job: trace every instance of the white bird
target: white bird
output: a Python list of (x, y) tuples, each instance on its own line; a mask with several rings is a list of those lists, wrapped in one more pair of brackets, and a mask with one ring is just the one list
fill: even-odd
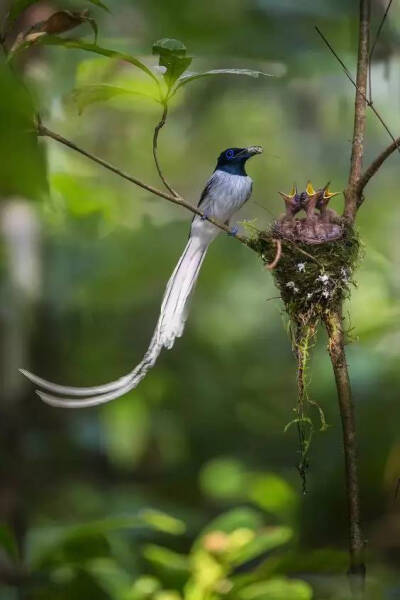
[(227, 225), (236, 211), (240, 209), (249, 198), (252, 191), (252, 180), (245, 171), (245, 163), (250, 157), (263, 152), (259, 145), (245, 148), (230, 148), (220, 154), (215, 170), (204, 188), (198, 206), (206, 217), (195, 216), (192, 222), (189, 240), (167, 284), (163, 298), (159, 318), (151, 342), (142, 360), (131, 372), (115, 381), (106, 384), (90, 387), (73, 387), (56, 384), (39, 377), (23, 369), (19, 370), (40, 389), (36, 392), (44, 402), (54, 407), (79, 408), (99, 405), (110, 401), (123, 395), (136, 387), (154, 365), (163, 347), (171, 349), (176, 338), (182, 335), (187, 317), (189, 301), (197, 280), (201, 266), (210, 243), (217, 237), (220, 231), (217, 227), (207, 220), (208, 216)]

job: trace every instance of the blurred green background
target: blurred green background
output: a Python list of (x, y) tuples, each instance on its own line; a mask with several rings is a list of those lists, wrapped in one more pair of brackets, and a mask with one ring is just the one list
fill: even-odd
[[(322, 334), (312, 357), (310, 395), (324, 409), (330, 428), (313, 436), (307, 494), (303, 496), (297, 471), (298, 447), (294, 427), (283, 433), (296, 401), (295, 363), (271, 276), (252, 252), (223, 235), (210, 248), (198, 283), (185, 333), (170, 352), (165, 351), (138, 389), (104, 407), (74, 411), (51, 408), (41, 403), (17, 369), (22, 366), (54, 381), (76, 385), (92, 385), (118, 378), (142, 358), (156, 322), (164, 287), (186, 241), (191, 214), (137, 188), (53, 141), (36, 141), (32, 128), (32, 112), (39, 109), (46, 125), (144, 181), (160, 187), (151, 154), (152, 133), (161, 108), (145, 98), (123, 96), (89, 107), (80, 116), (70, 94), (78, 86), (105, 82), (145, 88), (148, 84), (137, 69), (96, 55), (60, 47), (35, 47), (20, 55), (12, 69), (0, 63), (1, 328), (0, 600), (35, 599), (198, 600), (226, 597), (246, 600), (347, 598), (347, 532), (341, 430), (325, 338)], [(170, 182), (195, 204), (222, 148), (262, 143), (266, 153), (247, 165), (254, 182), (254, 194), (237, 219), (256, 219), (256, 227), (265, 228), (283, 209), (278, 190), (287, 191), (295, 180), (302, 190), (309, 177), (317, 187), (331, 180), (335, 192), (346, 186), (353, 118), (353, 89), (313, 29), (318, 24), (354, 72), (357, 35), (357, 3), (343, 0), (202, 0), (108, 0), (111, 14), (87, 2), (37, 2), (17, 20), (7, 42), (58, 8), (89, 9), (99, 25), (99, 45), (140, 56), (149, 67), (158, 64), (150, 48), (159, 37), (182, 39), (193, 58), (192, 70), (232, 67), (256, 69), (277, 75), (274, 79), (225, 76), (192, 82), (174, 97), (168, 122), (159, 139), (160, 159)], [(357, 408), (364, 529), (368, 544), (368, 598), (400, 598), (400, 498), (395, 495), (400, 472), (400, 327), (399, 156), (394, 153), (369, 187), (357, 224), (365, 247), (349, 311), (352, 343), (347, 350)], [(396, 135), (400, 128), (399, 7), (394, 5), (378, 46), (372, 72), (374, 101)], [(368, 115), (367, 162), (391, 141), (373, 115)], [(373, 1), (373, 32), (377, 28), (385, 2)], [(84, 24), (69, 35), (92, 40)], [(342, 196), (333, 201), (340, 211)]]

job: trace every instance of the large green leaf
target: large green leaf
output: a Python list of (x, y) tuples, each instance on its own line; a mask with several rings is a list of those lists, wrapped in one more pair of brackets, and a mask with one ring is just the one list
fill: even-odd
[(117, 59), (127, 62), (135, 66), (144, 72), (155, 81), (158, 86), (159, 83), (156, 77), (148, 67), (140, 60), (128, 54), (119, 52), (90, 43), (79, 40), (65, 38), (61, 38), (57, 36), (44, 36), (37, 41), (42, 44), (56, 46), (61, 46), (68, 49), (73, 49), (82, 50)]
[(121, 95), (136, 95), (149, 98), (158, 102), (160, 101), (154, 96), (152, 96), (143, 92), (106, 84), (97, 84), (93, 85), (89, 85), (74, 89), (69, 96), (71, 100), (77, 107), (80, 115), (89, 106), (96, 103), (104, 102)]
[(261, 76), (270, 77), (274, 77), (274, 75), (265, 73), (260, 71), (253, 70), (247, 69), (235, 69), (220, 69), (210, 70), (205, 72), (199, 73), (195, 73), (184, 75), (179, 78), (178, 83), (177, 89), (190, 82), (201, 78), (205, 77), (228, 74), (229, 75), (247, 76), (250, 77), (257, 78)]

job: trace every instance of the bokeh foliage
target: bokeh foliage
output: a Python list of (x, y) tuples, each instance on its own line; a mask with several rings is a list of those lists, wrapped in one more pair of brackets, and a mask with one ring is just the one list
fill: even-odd
[[(30, 598), (105, 598), (175, 600), (180, 593), (193, 598), (224, 596), (243, 599), (308, 598), (346, 598), (346, 518), (342, 471), (341, 434), (329, 364), (322, 339), (313, 354), (310, 393), (323, 407), (330, 428), (312, 440), (309, 494), (303, 498), (297, 471), (297, 442), (294, 429), (284, 433), (295, 403), (295, 364), (282, 323), (280, 305), (272, 281), (254, 255), (222, 235), (211, 248), (198, 285), (185, 334), (134, 393), (97, 410), (57, 411), (41, 405), (28, 385), (12, 374), (22, 365), (54, 380), (88, 385), (120, 376), (142, 355), (154, 326), (164, 285), (185, 242), (190, 215), (106, 172), (56, 143), (38, 144), (32, 130), (35, 106), (49, 126), (142, 179), (158, 183), (151, 155), (152, 132), (162, 107), (147, 98), (154, 86), (145, 73), (109, 57), (42, 43), (15, 59), (15, 74), (1, 64), (0, 182), (2, 203), (1, 299), (2, 303), (1, 516), (0, 542), (11, 576), (5, 578), (0, 597), (12, 600), (20, 593)], [(99, 46), (138, 57), (149, 69), (158, 66), (152, 43), (165, 37), (183, 40), (193, 60), (189, 70), (240, 68), (277, 74), (276, 79), (205, 78), (182, 88), (172, 99), (169, 120), (159, 141), (160, 159), (171, 183), (187, 198), (195, 203), (222, 147), (263, 143), (266, 155), (248, 166), (255, 183), (253, 198), (238, 218), (257, 219), (256, 226), (265, 228), (282, 210), (277, 192), (311, 178), (317, 186), (332, 180), (335, 191), (345, 187), (352, 122), (352, 89), (312, 31), (317, 22), (352, 68), (357, 8), (344, 1), (266, 0), (203, 2), (170, 0), (108, 1), (111, 14), (96, 6), (90, 7), (99, 29)], [(393, 156), (371, 186), (358, 223), (365, 252), (351, 306), (349, 359), (359, 417), (363, 506), (371, 562), (370, 598), (398, 593), (398, 504), (392, 500), (400, 470), (398, 356), (400, 351), (398, 156)], [(398, 108), (399, 63), (396, 51), (400, 13), (395, 7), (374, 67), (374, 99), (396, 130)], [(388, 142), (379, 124), (369, 115), (367, 159)], [(33, 296), (18, 272), (35, 255), (41, 266)], [(17, 230), (10, 216), (16, 205), (36, 222), (35, 236), (26, 223)], [(77, 1), (54, 5), (41, 3), (43, 21), (53, 9), (83, 10), (90, 4)], [(91, 102), (76, 90), (90, 90), (95, 98), (112, 88), (141, 92), (110, 94), (106, 102)], [(148, 508), (161, 510), (179, 521), (155, 521), (143, 521)], [(84, 25), (69, 35), (92, 45), (94, 36)], [(32, 24), (17, 20), (15, 28)], [(375, 21), (382, 5), (375, 3)]]

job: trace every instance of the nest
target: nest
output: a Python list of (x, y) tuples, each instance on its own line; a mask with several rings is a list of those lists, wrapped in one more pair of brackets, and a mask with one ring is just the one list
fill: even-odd
[(312, 227), (304, 221), (296, 220), (289, 231), (288, 225), (278, 221), (268, 231), (260, 232), (252, 242), (252, 246), (260, 255), (266, 265), (273, 261), (276, 251), (274, 240), (279, 239), (282, 245), (282, 254), (273, 272), (274, 279), (290, 319), (295, 323), (310, 323), (319, 319), (325, 311), (338, 306), (349, 293), (349, 287), (353, 281), (352, 277), (359, 253), (359, 239), (353, 229), (342, 224), (320, 223), (316, 227)]
[(320, 430), (325, 430), (327, 426), (322, 408), (314, 401), (310, 400), (307, 391), (307, 374), (310, 353), (315, 341), (319, 323), (330, 311), (340, 309), (343, 300), (349, 296), (355, 268), (359, 254), (360, 243), (356, 232), (337, 217), (327, 220), (314, 214), (311, 218), (297, 219), (284, 217), (274, 223), (269, 231), (259, 232), (251, 242), (252, 246), (260, 255), (265, 265), (272, 264), (276, 255), (276, 241), (279, 240), (282, 246), (280, 257), (272, 271), (274, 279), (289, 318), (292, 346), (297, 362), (297, 404), (294, 410), (294, 418), (288, 423), (287, 428), (294, 424), (298, 429), (300, 458), (298, 468), (303, 484), (303, 491), (306, 492), (306, 474), (309, 466), (308, 457), (311, 441), (315, 428), (311, 414), (316, 410), (320, 423)]

